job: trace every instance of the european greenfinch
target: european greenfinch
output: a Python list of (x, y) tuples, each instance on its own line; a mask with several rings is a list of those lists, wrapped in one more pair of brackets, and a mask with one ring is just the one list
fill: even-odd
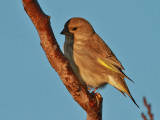
[(61, 33), (65, 35), (64, 51), (64, 55), (68, 58), (70, 64), (75, 74), (79, 80), (83, 83), (87, 84), (87, 85), (97, 89), (97, 88), (103, 86), (101, 85), (109, 84), (113, 86), (120, 91), (123, 95), (127, 94), (137, 106), (138, 107), (139, 107), (136, 103), (129, 90), (126, 83), (124, 78), (126, 78), (132, 80), (124, 74), (122, 70), (124, 70), (123, 66), (121, 64), (109, 47), (105, 43), (101, 38), (94, 30), (91, 24), (86, 20), (82, 18), (71, 18), (65, 23), (64, 28)]

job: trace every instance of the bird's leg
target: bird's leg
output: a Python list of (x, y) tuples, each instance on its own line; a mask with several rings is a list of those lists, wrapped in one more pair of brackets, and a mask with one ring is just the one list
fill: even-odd
[(98, 88), (97, 86), (92, 93), (95, 93)]
[(86, 83), (85, 86), (86, 86), (88, 91), (92, 90), (91, 89)]
[(90, 92), (91, 88), (88, 86), (87, 87), (87, 88)]

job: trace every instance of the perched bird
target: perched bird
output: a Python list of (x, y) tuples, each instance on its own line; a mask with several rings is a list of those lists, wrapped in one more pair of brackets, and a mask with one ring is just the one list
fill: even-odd
[(130, 97), (135, 104), (139, 107), (136, 103), (129, 90), (126, 83), (125, 82), (124, 78), (129, 78), (127, 79), (131, 80), (130, 78), (126, 76), (123, 72), (124, 68), (123, 67), (114, 54), (101, 38), (94, 30), (91, 24), (86, 20), (82, 18), (75, 18), (77, 17), (69, 19), (66, 23), (65, 22), (64, 28), (61, 33), (65, 35), (64, 51), (64, 55), (68, 58), (70, 64), (74, 72), (79, 80), (87, 85), (97, 89), (97, 88), (103, 86), (101, 85), (109, 84), (113, 86), (117, 89), (125, 96), (124, 92), (125, 93)]

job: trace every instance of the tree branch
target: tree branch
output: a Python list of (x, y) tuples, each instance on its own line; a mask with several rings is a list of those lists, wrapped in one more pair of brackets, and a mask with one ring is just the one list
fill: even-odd
[[(144, 96), (143, 99), (144, 104), (148, 111), (148, 113), (150, 120), (153, 120), (153, 115), (151, 111), (151, 104), (148, 104), (146, 98)], [(143, 120), (147, 120), (146, 116), (145, 116), (143, 112), (142, 115)]]
[(41, 45), (45, 53), (47, 58), (51, 65), (59, 75), (62, 81), (74, 99), (87, 113), (87, 120), (101, 120), (102, 118), (102, 101), (103, 99), (99, 93), (92, 93), (94, 94), (89, 93), (86, 86), (81, 84), (75, 75), (71, 67), (70, 66), (68, 61), (61, 51), (54, 35), (52, 29), (50, 25), (50, 17), (45, 14), (40, 7), (40, 6), (37, 1), (38, 0), (22, 0), (24, 8), (26, 12), (32, 21), (36, 28), (40, 37), (40, 39)]

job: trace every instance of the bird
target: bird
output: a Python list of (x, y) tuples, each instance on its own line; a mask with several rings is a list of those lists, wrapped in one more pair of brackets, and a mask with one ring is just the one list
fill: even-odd
[(81, 83), (89, 86), (95, 88), (95, 90), (94, 91), (103, 86), (109, 84), (116, 88), (117, 89), (126, 97), (125, 93), (129, 96), (136, 106), (139, 108), (138, 104), (137, 104), (132, 96), (126, 83), (124, 78), (126, 78), (132, 81), (133, 82), (129, 77), (125, 75), (123, 71), (125, 69), (109, 47), (95, 31), (92, 26), (88, 21), (83, 18), (77, 17), (73, 17), (66, 22), (62, 31), (60, 34), (65, 35), (65, 39), (64, 46), (63, 48), (65, 57), (69, 60), (69, 63), (73, 70), (76, 76)]

